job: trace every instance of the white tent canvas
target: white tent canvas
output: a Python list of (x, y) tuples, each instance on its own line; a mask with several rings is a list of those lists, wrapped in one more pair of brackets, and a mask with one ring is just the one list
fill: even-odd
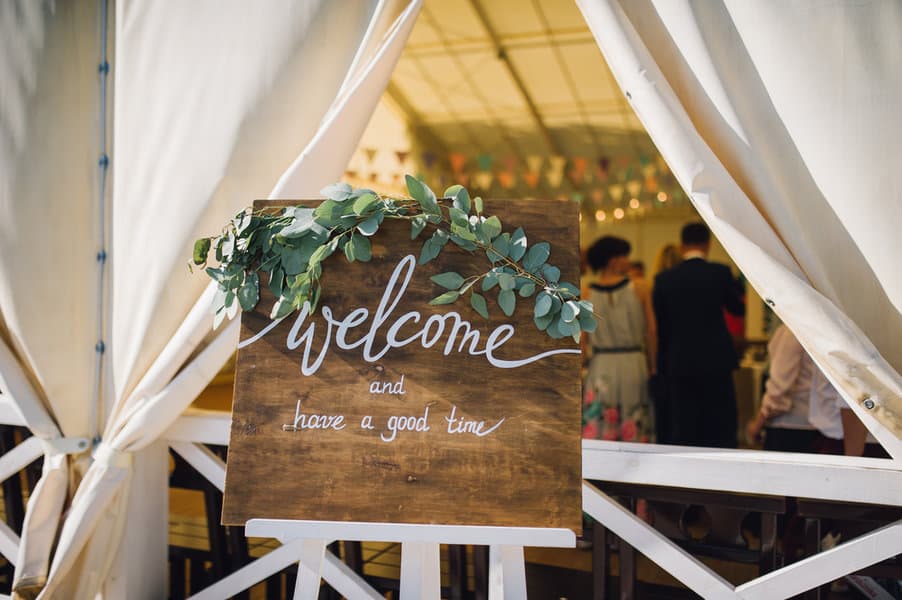
[[(135, 564), (113, 565), (120, 538), (166, 544), (123, 526), (129, 510), (158, 510), (166, 501), (132, 497), (129, 489), (159, 470), (160, 452), (144, 454), (207, 383), (234, 349), (235, 325), (211, 335), (204, 280), (184, 268), (194, 238), (214, 230), (253, 197), (308, 197), (341, 174), (389, 77), (420, 8), (420, 2), (277, 2), (257, 11), (240, 2), (166, 6), (135, 0), (112, 3), (43, 3), (18, 0), (0, 4), (0, 304), (0, 383), (6, 422), (24, 422), (43, 443), (44, 473), (30, 500), (22, 541), (1, 530), (0, 550), (16, 563), (16, 587), (26, 596), (42, 590), (43, 597), (88, 597), (107, 585), (107, 592), (160, 596), (159, 563), (143, 588)], [(898, 256), (901, 188), (893, 168), (902, 156), (902, 122), (895, 109), (902, 91), (902, 9), (897, 3), (736, 2), (690, 3), (581, 0), (578, 4), (631, 105), (699, 211), (762, 296), (767, 297), (893, 458), (887, 469), (898, 474), (902, 402), (901, 281), (892, 261)], [(96, 446), (92, 455), (78, 448), (83, 439)], [(898, 546), (897, 529), (886, 534)], [(53, 563), (48, 558), (59, 531)]]

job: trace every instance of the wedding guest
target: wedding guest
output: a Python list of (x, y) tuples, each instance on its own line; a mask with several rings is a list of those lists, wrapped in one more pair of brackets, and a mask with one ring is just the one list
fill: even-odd
[(791, 452), (818, 452), (821, 435), (809, 421), (809, 399), (814, 396), (822, 397), (835, 396), (836, 392), (819, 371), (813, 361), (789, 329), (782, 323), (775, 331), (768, 345), (769, 373), (757, 418), (748, 425), (747, 432), (749, 439), (757, 439), (764, 434), (764, 450)]
[(630, 245), (626, 240), (612, 236), (603, 236), (590, 247), (587, 254), (589, 264), (595, 274), (594, 280), (584, 292), (584, 296), (592, 301), (596, 313), (599, 317), (597, 330), (587, 335), (587, 349), (591, 356), (584, 386), (584, 437), (609, 440), (634, 441), (651, 441), (654, 435), (653, 415), (650, 404), (647, 383), (649, 373), (654, 371), (656, 339), (654, 318), (649, 290), (644, 282), (633, 281), (628, 277)]
[(734, 314), (744, 314), (745, 307), (729, 267), (706, 260), (710, 247), (710, 231), (702, 222), (686, 224), (681, 231), (682, 262), (670, 269), (660, 272), (655, 279), (653, 295), (654, 312), (658, 326), (658, 367), (662, 375), (671, 421), (671, 443), (695, 446), (737, 447), (737, 408), (732, 373), (738, 366), (738, 360), (723, 315), (723, 308)]

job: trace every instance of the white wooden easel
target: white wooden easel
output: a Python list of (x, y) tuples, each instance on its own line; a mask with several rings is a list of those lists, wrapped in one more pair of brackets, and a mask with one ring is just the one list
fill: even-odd
[(318, 595), (324, 558), (327, 544), (335, 540), (397, 542), (402, 544), (400, 585), (400, 600), (440, 600), (439, 544), (469, 544), (490, 546), (489, 585), (489, 600), (521, 600), (526, 598), (526, 583), (523, 547), (575, 547), (576, 535), (567, 529), (515, 527), (399, 524), (384, 523), (253, 519), (246, 524), (246, 536), (275, 538), (284, 544), (301, 540), (298, 575), (293, 596), (295, 600), (315, 600)]

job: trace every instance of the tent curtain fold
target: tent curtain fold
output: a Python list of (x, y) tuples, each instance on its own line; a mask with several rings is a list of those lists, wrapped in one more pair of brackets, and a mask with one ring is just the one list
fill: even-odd
[[(248, 11), (245, 2), (217, 3), (215, 21), (202, 4), (164, 6), (137, 0), (115, 2), (114, 101), (109, 263), (108, 353), (104, 368), (105, 424), (100, 442), (80, 482), (72, 476), (87, 466), (88, 456), (47, 455), (42, 477), (31, 498), (20, 548), (35, 552), (34, 559), (17, 565), (14, 593), (21, 597), (93, 597), (105, 584), (122, 532), (133, 469), (130, 455), (155, 441), (213, 378), (235, 350), (239, 321), (224, 324), (218, 334), (210, 338), (212, 287), (203, 274), (190, 275), (185, 267), (194, 238), (216, 232), (226, 220), (272, 187), (321, 129), (327, 114), (350, 129), (322, 150), (330, 156), (321, 170), (287, 188), (285, 193), (308, 197), (341, 174), (402, 49), (421, 2), (358, 0), (338, 3), (283, 0), (263, 11)], [(78, 317), (65, 342), (90, 349), (68, 370), (60, 369), (59, 353), (41, 354), (32, 349), (48, 336), (34, 317), (43, 307), (17, 277), (38, 265), (55, 273), (43, 254), (22, 255), (22, 239), (45, 223), (35, 217), (59, 202), (41, 198), (46, 191), (45, 170), (30, 168), (31, 177), (0, 182), (0, 210), (16, 234), (0, 242), (8, 251), (0, 255), (0, 311), (16, 339), (23, 339), (28, 368), (35, 371), (41, 392), (25, 387), (24, 368), (6, 346), (0, 346), (0, 375), (33, 431), (49, 439), (61, 437), (54, 420), (87, 412), (92, 390), (77, 402), (55, 392), (72, 369), (92, 377), (96, 329), (91, 318)], [(35, 88), (23, 92), (52, 99), (24, 121), (29, 134), (74, 122), (73, 142), (92, 134), (96, 79), (82, 76), (97, 69), (73, 68), (72, 60), (93, 61), (96, 51), (70, 52), (75, 45), (95, 46), (86, 36), (52, 34), (94, 31), (95, 11), (64, 6), (58, 13), (45, 12), (48, 46), (35, 55)], [(86, 249), (97, 241), (96, 225), (89, 225), (97, 200), (90, 169), (61, 150), (45, 160), (47, 169), (56, 162), (60, 173), (85, 171), (81, 186), (70, 187), (77, 200), (48, 224), (64, 232), (78, 210), (87, 218), (72, 233)], [(47, 256), (65, 255), (59, 266), (83, 281), (68, 309), (89, 315), (97, 301), (94, 252), (73, 253), (69, 239), (46, 243)], [(56, 107), (52, 76), (80, 91), (82, 113)], [(3, 156), (0, 173), (16, 173), (31, 159), (27, 151)], [(337, 104), (345, 81), (367, 101), (355, 103), (358, 115)], [(42, 395), (48, 398), (48, 411), (38, 412)], [(52, 544), (58, 535), (54, 558), (47, 569)], [(7, 127), (0, 142), (11, 139)]]
[[(867, 60), (872, 57), (901, 56), (902, 46), (896, 36), (874, 35), (890, 22), (902, 26), (902, 8), (890, 3), (863, 3), (859, 6), (763, 2), (752, 7), (741, 2), (685, 2), (578, 0), (579, 6), (623, 92), (694, 205), (752, 285), (796, 335), (854, 411), (895, 460), (902, 461), (902, 346), (899, 341), (902, 318), (890, 292), (899, 288), (899, 269), (886, 269), (886, 257), (899, 255), (899, 234), (881, 224), (866, 232), (861, 227), (862, 217), (850, 217), (852, 203), (872, 218), (898, 216), (902, 190), (897, 182), (886, 187), (887, 157), (902, 157), (901, 122), (888, 90), (902, 91), (900, 60)], [(772, 48), (793, 49), (790, 73)], [(871, 118), (859, 119), (861, 97), (870, 99)], [(862, 191), (849, 196), (849, 179), (855, 179)]]

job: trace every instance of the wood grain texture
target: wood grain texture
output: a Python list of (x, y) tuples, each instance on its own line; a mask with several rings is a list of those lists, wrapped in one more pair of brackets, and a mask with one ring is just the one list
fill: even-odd
[[(301, 375), (302, 347), (289, 351), (285, 343), (297, 315), (292, 315), (263, 337), (238, 351), (233, 412), (222, 521), (226, 524), (244, 524), (250, 518), (264, 518), (473, 525), (561, 527), (578, 531), (581, 526), (580, 355), (561, 353), (515, 369), (495, 368), (482, 356), (456, 352), (443, 355), (448, 330), (431, 349), (417, 343), (393, 349), (374, 364), (364, 360), (360, 348), (342, 351), (332, 340), (321, 368), (312, 376)], [(534, 327), (532, 298), (520, 299), (513, 317), (505, 317), (495, 300), (499, 288), (486, 292), (491, 320), (485, 320), (470, 307), (468, 295), (451, 305), (430, 307), (428, 301), (443, 291), (428, 278), (449, 270), (465, 275), (482, 273), (489, 267), (485, 256), (470, 255), (449, 243), (437, 260), (418, 267), (392, 316), (419, 310), (423, 320), (400, 328), (399, 340), (415, 334), (430, 315), (456, 311), (481, 334), (480, 349), (488, 333), (505, 322), (515, 326), (515, 335), (495, 353), (507, 360), (521, 359), (549, 350), (576, 347), (572, 339), (555, 341)], [(360, 306), (370, 309), (370, 317), (346, 337), (349, 341), (360, 339), (367, 331), (392, 271), (406, 254), (417, 256), (431, 227), (412, 243), (408, 222), (387, 220), (373, 239), (373, 260), (368, 263), (348, 263), (343, 256), (333, 256), (324, 263), (322, 306), (330, 307), (336, 321)], [(578, 284), (578, 217), (575, 203), (536, 201), (486, 201), (485, 213), (498, 215), (508, 233), (522, 225), (531, 243), (548, 240), (553, 248), (548, 262), (561, 268), (562, 280)], [(298, 399), (305, 414), (343, 415), (348, 425), (342, 430), (284, 430), (283, 425), (293, 423)], [(264, 289), (257, 310), (242, 314), (241, 340), (247, 340), (268, 326), (273, 297)], [(391, 443), (380, 440), (390, 415), (423, 416), (427, 405), (429, 432), (401, 431)], [(486, 437), (447, 433), (452, 406), (458, 416), (486, 422), (486, 429), (504, 417), (505, 421)], [(371, 382), (398, 382), (403, 374), (405, 395), (370, 394)], [(303, 325), (316, 324), (314, 353), (321, 349), (326, 325), (319, 311)], [(371, 414), (374, 430), (360, 429), (361, 419)], [(256, 202), (255, 208), (287, 204), (283, 202)], [(389, 319), (379, 331), (381, 340), (394, 319)]]

